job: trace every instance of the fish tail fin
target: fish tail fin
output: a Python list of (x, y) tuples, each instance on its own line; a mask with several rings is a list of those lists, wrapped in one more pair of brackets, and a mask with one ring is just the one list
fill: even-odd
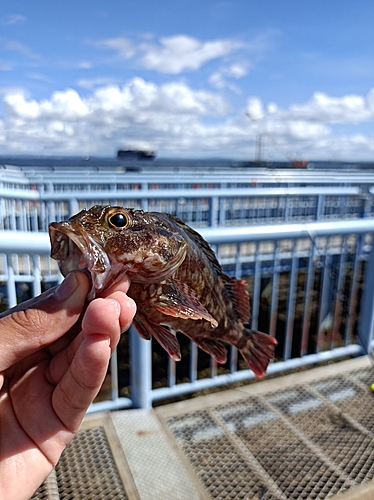
[(242, 337), (239, 342), (238, 348), (244, 359), (250, 368), (258, 378), (262, 378), (265, 373), (269, 363), (274, 356), (274, 352), (277, 342), (275, 338), (265, 333), (245, 329)]

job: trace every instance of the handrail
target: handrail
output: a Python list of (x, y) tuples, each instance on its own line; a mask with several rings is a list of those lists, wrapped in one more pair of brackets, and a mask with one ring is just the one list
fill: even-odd
[[(291, 238), (311, 238), (337, 235), (362, 234), (370, 232), (374, 232), (374, 219), (364, 219), (354, 220), (349, 219), (337, 221), (328, 221), (288, 224), (282, 224), (247, 226), (230, 227), (220, 228), (199, 228), (198, 232), (212, 245), (227, 243), (243, 243), (253, 241), (260, 241), (284, 239)], [(50, 242), (48, 233), (44, 232), (6, 231), (0, 231), (0, 252), (24, 253), (37, 254), (49, 254), (50, 250)]]

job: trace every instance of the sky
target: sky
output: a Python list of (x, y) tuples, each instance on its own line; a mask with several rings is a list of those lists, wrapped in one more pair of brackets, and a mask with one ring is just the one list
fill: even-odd
[(256, 146), (262, 136), (262, 159), (267, 161), (288, 160), (374, 161), (374, 0), (122, 0), (62, 0), (0, 0), (0, 154), (11, 154), (115, 156), (119, 148), (144, 148), (153, 150), (162, 158), (224, 158), (250, 161), (256, 158)]

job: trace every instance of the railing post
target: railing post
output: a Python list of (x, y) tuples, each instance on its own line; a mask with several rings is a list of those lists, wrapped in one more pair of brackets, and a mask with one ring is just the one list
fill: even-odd
[[(7, 289), (8, 303), (8, 307), (11, 308), (17, 305), (16, 283), (15, 281), (14, 272), (13, 268), (8, 264), (8, 270)], [(9, 259), (9, 256), (6, 257)]]
[(148, 201), (147, 192), (149, 188), (148, 186), (148, 182), (143, 182), (141, 185), (141, 197), (142, 195), (141, 202), (141, 209), (144, 211), (148, 211)]
[(316, 214), (315, 217), (317, 221), (321, 220), (324, 213), (325, 197), (326, 199), (325, 195), (318, 195), (317, 200)]
[(41, 294), (41, 279), (40, 260), (40, 256), (38, 255), (34, 255), (33, 258), (33, 275), (34, 279), (32, 284), (33, 296), (34, 297), (35, 297)]
[(68, 218), (72, 217), (74, 215), (79, 212), (79, 207), (78, 200), (74, 198), (70, 198), (68, 201)]
[[(368, 257), (364, 279), (364, 285), (361, 302), (361, 306), (358, 324), (358, 336), (362, 347), (368, 355), (371, 351), (371, 344), (374, 328), (374, 246), (372, 241), (372, 247)], [(374, 239), (374, 234), (371, 235)]]
[(219, 198), (216, 196), (212, 196), (209, 201), (209, 227), (217, 227), (218, 216), (219, 210)]
[(152, 399), (151, 395), (152, 387), (152, 355), (151, 342), (140, 337), (135, 328), (131, 326), (129, 331), (130, 339), (130, 366), (131, 400), (132, 398), (134, 408), (152, 408)]

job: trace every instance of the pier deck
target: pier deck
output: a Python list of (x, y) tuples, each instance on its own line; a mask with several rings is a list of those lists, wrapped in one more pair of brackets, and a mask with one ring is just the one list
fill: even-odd
[(298, 373), (268, 380), (148, 410), (129, 410), (91, 415), (86, 417), (77, 436), (65, 451), (55, 470), (34, 495), (33, 500), (56, 499), (77, 499), (82, 500), (111, 499), (167, 500), (238, 499), (274, 500), (336, 498), (340, 500), (374, 499), (374, 396), (367, 387), (374, 382), (374, 370), (367, 356), (315, 368)]

